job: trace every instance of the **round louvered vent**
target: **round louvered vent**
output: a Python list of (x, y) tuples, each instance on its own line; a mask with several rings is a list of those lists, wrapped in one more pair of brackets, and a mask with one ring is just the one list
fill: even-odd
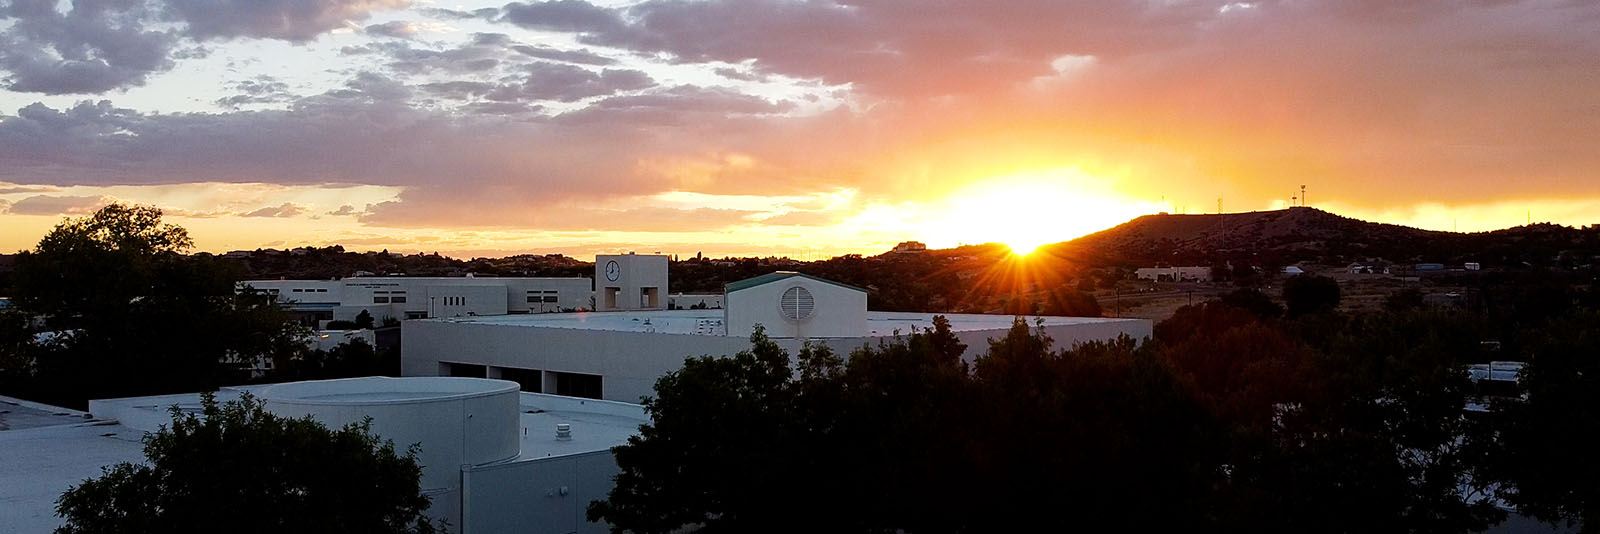
[(814, 310), (814, 300), (812, 294), (805, 288), (796, 286), (786, 290), (780, 300), (780, 309), (784, 317), (791, 321), (799, 321), (809, 318)]

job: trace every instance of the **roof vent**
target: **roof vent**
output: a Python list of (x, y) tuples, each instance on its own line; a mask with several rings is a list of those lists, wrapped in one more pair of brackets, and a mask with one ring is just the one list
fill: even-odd
[(799, 321), (807, 319), (814, 313), (814, 299), (811, 293), (803, 287), (795, 286), (786, 290), (780, 299), (780, 309), (784, 317), (791, 321)]
[(572, 438), (571, 428), (569, 423), (556, 423), (556, 441), (570, 441)]

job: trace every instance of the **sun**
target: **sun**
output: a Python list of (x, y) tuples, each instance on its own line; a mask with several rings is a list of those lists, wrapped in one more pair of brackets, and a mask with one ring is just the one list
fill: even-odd
[(1066, 241), (1116, 225), (1138, 216), (1163, 210), (1155, 203), (1135, 201), (1115, 191), (1109, 180), (1089, 175), (1076, 169), (1067, 168), (995, 177), (971, 183), (951, 193), (947, 198), (947, 215), (938, 230), (945, 239), (963, 243), (1002, 243), (1018, 256), (1026, 256), (1046, 245)]
[(1012, 239), (1001, 242), (1008, 247), (1011, 253), (1017, 256), (1026, 256), (1034, 252), (1045, 243), (1033, 239)]

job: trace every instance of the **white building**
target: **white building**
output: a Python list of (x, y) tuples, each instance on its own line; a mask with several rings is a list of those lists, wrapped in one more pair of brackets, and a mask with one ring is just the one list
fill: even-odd
[(1136, 269), (1135, 273), (1136, 279), (1149, 280), (1161, 282), (1204, 281), (1211, 281), (1211, 267), (1203, 266), (1189, 266), (1187, 267), (1152, 267)]
[[(500, 378), (520, 382), (523, 390), (631, 402), (653, 393), (653, 385), (659, 377), (681, 368), (685, 356), (727, 356), (750, 348), (748, 337), (756, 324), (764, 325), (769, 335), (795, 355), (806, 341), (828, 345), (840, 355), (933, 326), (934, 315), (945, 315), (957, 336), (969, 346), (964, 356), (969, 362), (988, 349), (988, 340), (1005, 336), (1015, 317), (998, 315), (868, 312), (865, 291), (806, 275), (779, 272), (727, 285), (725, 310), (674, 310), (462, 317), (409, 321), (403, 324), (402, 371), (406, 376), (450, 376)], [(1127, 335), (1142, 340), (1151, 334), (1150, 320), (1066, 317), (1028, 317), (1028, 323), (1043, 319), (1044, 329), (1060, 346)]]
[(844, 338), (859, 337), (867, 333), (867, 292), (863, 289), (791, 271), (780, 271), (728, 284), (725, 288), (726, 304), (724, 315), (725, 333), (730, 336), (746, 337), (752, 333), (756, 325), (764, 325), (769, 336), (780, 338)]
[[(266, 402), (267, 410), (282, 416), (312, 416), (331, 428), (372, 416), (372, 431), (402, 448), (420, 443), (421, 489), (432, 501), (428, 515), (448, 522), (451, 533), (608, 533), (607, 524), (586, 522), (587, 503), (606, 497), (619, 470), (609, 448), (625, 443), (648, 418), (640, 405), (519, 392), (516, 383), (494, 380), (368, 377), (364, 378), (222, 388), (216, 395), (219, 402), (236, 399), (246, 390)], [(62, 523), (54, 514), (54, 501), (67, 489), (101, 473), (101, 467), (123, 462), (143, 462), (141, 436), (171, 422), (168, 408), (174, 405), (191, 414), (199, 410), (200, 393), (90, 401), (88, 413), (0, 397), (13, 423), (0, 430), (0, 512), (0, 532), (49, 532)]]
[(665, 309), (667, 305), (665, 298), (668, 286), (668, 257), (664, 255), (638, 255), (631, 253), (623, 255), (598, 255), (595, 262), (594, 310), (601, 311), (636, 310), (656, 310)]
[(391, 277), (355, 277), (338, 280), (256, 280), (240, 282), (239, 286), (273, 295), (285, 307), (320, 321), (352, 320), (363, 311), (367, 311), (377, 322), (388, 318), (401, 319), (556, 312), (591, 308), (592, 282), (586, 278), (526, 277)]

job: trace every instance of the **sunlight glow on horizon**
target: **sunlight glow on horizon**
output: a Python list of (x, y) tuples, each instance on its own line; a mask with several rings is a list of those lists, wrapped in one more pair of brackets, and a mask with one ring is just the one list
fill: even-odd
[(1065, 167), (1018, 173), (977, 181), (954, 191), (946, 197), (944, 215), (940, 220), (932, 221), (933, 232), (926, 238), (931, 246), (996, 242), (1006, 244), (1016, 255), (1023, 256), (1043, 245), (1066, 241), (1112, 227), (1139, 216), (1170, 210), (1170, 206), (1159, 203), (1135, 200), (1116, 190), (1114, 180), (1092, 175), (1076, 168)]

